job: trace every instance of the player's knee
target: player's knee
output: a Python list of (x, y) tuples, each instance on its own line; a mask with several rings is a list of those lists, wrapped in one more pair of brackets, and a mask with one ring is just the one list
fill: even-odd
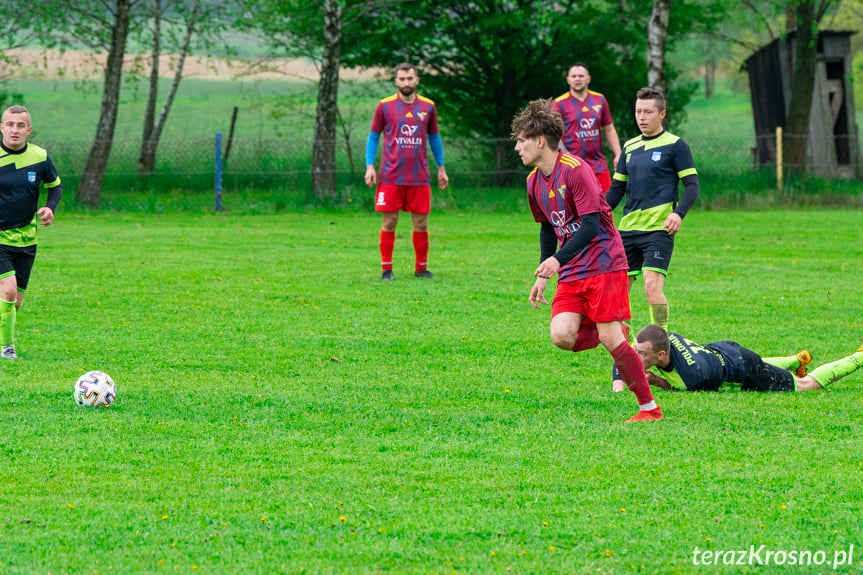
[(20, 303), (18, 300), (18, 293), (14, 286), (11, 288), (5, 287), (0, 290), (0, 299), (7, 302), (13, 302), (20, 307)]
[(575, 335), (570, 330), (557, 328), (553, 326), (551, 329), (550, 334), (552, 343), (559, 348), (567, 350), (572, 350), (575, 342)]
[(645, 275), (644, 282), (645, 292), (648, 297), (660, 299), (664, 296), (663, 290), (664, 284), (664, 277), (660, 274), (651, 274), (652, 278)]

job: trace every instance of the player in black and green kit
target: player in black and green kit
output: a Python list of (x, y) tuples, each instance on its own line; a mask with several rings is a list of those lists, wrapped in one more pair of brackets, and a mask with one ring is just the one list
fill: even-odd
[[(627, 255), (629, 266), (630, 294), (636, 277), (643, 274), (645, 290), (651, 322), (667, 329), (669, 312), (668, 301), (664, 293), (664, 281), (667, 274), (674, 245), (674, 237), (679, 230), (683, 219), (695, 202), (699, 194), (698, 177), (689, 147), (681, 138), (666, 131), (662, 124), (667, 112), (665, 98), (660, 91), (643, 87), (637, 94), (635, 117), (642, 134), (626, 142), (606, 198), (613, 210), (626, 195), (622, 219), (618, 225)], [(616, 373), (614, 379), (614, 391), (625, 389)], [(679, 200), (678, 189), (680, 181), (684, 186), (684, 197)]]
[[(17, 312), (23, 301), (36, 253), (37, 235), (37, 222), (45, 227), (51, 224), (62, 194), (62, 187), (52, 160), (44, 149), (26, 142), (32, 130), (30, 114), (24, 106), (11, 106), (3, 112), (0, 127), (2, 138), (0, 142), (0, 357), (10, 359), (18, 358), (14, 346), (14, 336)], [(46, 205), (38, 209), (40, 184), (44, 184), (48, 191)]]
[(658, 325), (652, 324), (641, 329), (636, 336), (635, 347), (647, 372), (650, 384), (665, 389), (687, 391), (716, 391), (725, 383), (740, 384), (742, 390), (766, 392), (819, 390), (863, 367), (863, 345), (847, 357), (815, 368), (807, 375), (807, 366), (811, 360), (811, 355), (806, 349), (793, 356), (765, 358), (733, 341), (723, 341), (700, 345), (678, 334), (668, 332)]

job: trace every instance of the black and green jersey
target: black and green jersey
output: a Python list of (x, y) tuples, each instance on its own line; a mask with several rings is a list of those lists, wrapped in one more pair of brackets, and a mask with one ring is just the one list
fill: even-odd
[[(661, 134), (651, 137), (639, 136), (630, 140), (625, 143), (613, 180), (625, 184), (626, 201), (622, 218), (618, 226), (619, 231), (662, 231), (665, 220), (678, 206), (678, 182), (685, 177), (697, 175), (690, 149), (683, 139), (664, 130)], [(688, 205), (682, 213), (677, 213), (684, 218)]]
[(651, 372), (667, 381), (674, 389), (690, 391), (716, 391), (725, 383), (740, 384), (741, 390), (762, 392), (777, 391), (793, 391), (795, 387), (794, 377), (789, 370), (768, 363), (756, 353), (732, 341), (722, 341), (701, 345), (675, 333), (669, 333), (670, 348), (669, 353), (669, 364), (664, 368), (657, 365), (649, 369)]
[(669, 354), (669, 364), (664, 368), (657, 365), (649, 370), (664, 379), (674, 388), (680, 390), (717, 390), (723, 382), (735, 381), (739, 379), (738, 375), (739, 367), (734, 353), (728, 347), (726, 342), (717, 342), (706, 345), (700, 345), (678, 334), (669, 332), (670, 347)]
[(48, 191), (47, 207), (55, 211), (62, 193), (61, 182), (54, 165), (46, 150), (31, 144), (27, 144), (19, 150), (13, 150), (0, 143), (0, 244), (18, 246), (36, 245), (36, 214), (38, 207), (40, 184), (44, 184)]

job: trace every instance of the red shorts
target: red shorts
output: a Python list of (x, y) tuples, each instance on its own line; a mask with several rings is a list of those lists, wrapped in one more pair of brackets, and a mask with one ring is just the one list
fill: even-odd
[(612, 181), (610, 173), (607, 169), (606, 171), (599, 173), (595, 174), (600, 185), (602, 190), (603, 194), (607, 192), (611, 185)]
[(380, 212), (398, 212), (403, 211), (420, 214), (426, 214), (430, 213), (431, 186), (412, 186), (385, 184), (379, 183), (376, 190), (375, 211)]
[(601, 323), (631, 319), (628, 290), (628, 282), (627, 271), (621, 270), (613, 272), (601, 274), (570, 282), (559, 283), (552, 302), (552, 318), (560, 313), (577, 313), (591, 320), (595, 323)]

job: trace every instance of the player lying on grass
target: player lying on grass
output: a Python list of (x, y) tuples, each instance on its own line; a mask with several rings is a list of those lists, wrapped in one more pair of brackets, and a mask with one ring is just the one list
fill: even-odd
[(793, 356), (765, 358), (733, 341), (723, 341), (700, 345), (678, 334), (666, 332), (661, 326), (651, 324), (641, 329), (636, 336), (635, 347), (645, 368), (650, 384), (664, 389), (687, 391), (717, 391), (723, 383), (740, 384), (743, 391), (798, 391), (819, 390), (863, 367), (863, 346), (845, 358), (820, 366), (807, 375), (807, 367), (812, 358), (808, 350), (804, 350)]

